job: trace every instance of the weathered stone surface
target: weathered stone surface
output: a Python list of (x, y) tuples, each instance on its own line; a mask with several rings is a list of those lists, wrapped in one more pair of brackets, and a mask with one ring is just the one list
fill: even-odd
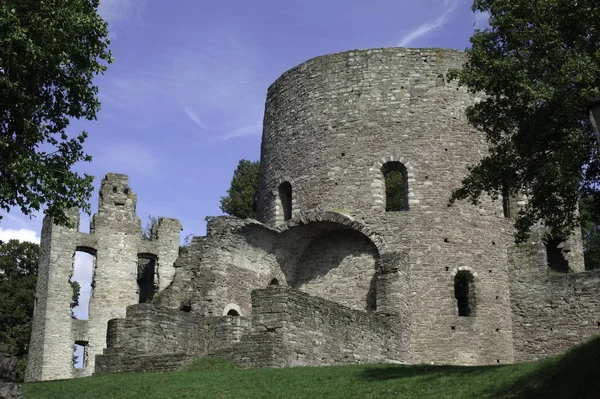
[[(26, 376), (26, 381), (34, 381), (89, 376), (93, 373), (95, 357), (106, 347), (107, 322), (111, 319), (125, 316), (126, 305), (137, 304), (140, 298), (140, 288), (138, 284), (138, 257), (151, 256), (157, 259), (154, 282), (162, 289), (171, 283), (174, 272), (173, 262), (177, 258), (181, 225), (176, 219), (159, 218), (159, 222), (149, 242), (141, 239), (141, 223), (135, 212), (137, 198), (129, 186), (127, 175), (107, 174), (101, 184), (98, 209), (92, 220), (89, 234), (79, 232), (79, 213), (73, 210), (70, 215), (76, 226), (72, 229), (54, 225), (48, 217), (44, 220), (41, 239), (36, 300)], [(69, 282), (73, 272), (75, 251), (84, 251), (94, 256), (92, 289), (89, 305), (89, 318), (85, 320), (76, 320), (71, 317), (71, 289)], [(74, 369), (72, 361), (74, 343), (85, 345), (84, 369)]]
[[(452, 190), (459, 186), (469, 167), (488, 152), (484, 136), (469, 125), (463, 111), (479, 97), (444, 80), (449, 68), (462, 66), (464, 54), (455, 50), (390, 48), (347, 52), (318, 57), (287, 71), (268, 89), (262, 142), (257, 221), (222, 216), (208, 221), (206, 237), (195, 237), (184, 253), (177, 257), (180, 222), (162, 218), (148, 243), (140, 240), (141, 225), (135, 214), (135, 196), (125, 188), (128, 179), (122, 175), (107, 174), (91, 235), (44, 224), (38, 293), (29, 375), (32, 380), (87, 375), (93, 371), (93, 360), (83, 372), (72, 372), (65, 348), (76, 340), (90, 340), (90, 355), (97, 354), (95, 372), (172, 370), (199, 356), (224, 356), (252, 368), (373, 362), (390, 362), (473, 365), (512, 363), (555, 354), (600, 332), (599, 274), (584, 273), (581, 234), (576, 234), (550, 251), (544, 243), (544, 230), (537, 228), (528, 244), (513, 246), (513, 220), (504, 214), (502, 201), (486, 197), (476, 206), (466, 202), (448, 203)], [(73, 249), (80, 247), (97, 253), (96, 282), (89, 321), (72, 321), (68, 316), (68, 279)], [(137, 256), (145, 256), (143, 271), (156, 258), (158, 295), (148, 304), (136, 304)], [(392, 166), (402, 171), (406, 183), (405, 210), (386, 212), (385, 172)], [(557, 275), (548, 268), (548, 252), (559, 259), (570, 272)], [(510, 198), (513, 216), (524, 203), (522, 198)], [(469, 306), (459, 316), (458, 301)]]
[(21, 384), (15, 383), (16, 375), (17, 361), (13, 354), (13, 347), (7, 344), (0, 343), (0, 399), (21, 399)]

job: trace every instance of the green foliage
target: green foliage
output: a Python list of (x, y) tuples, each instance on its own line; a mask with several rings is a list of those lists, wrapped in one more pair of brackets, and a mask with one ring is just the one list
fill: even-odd
[(10, 240), (6, 242), (0, 242), (0, 342), (8, 343), (15, 346), (18, 363), (17, 378), (23, 380), (30, 337), (35, 298), (35, 291), (37, 279), (37, 266), (39, 250), (39, 245), (27, 242), (20, 242), (16, 240)]
[(0, 7), (0, 208), (10, 212), (10, 207), (19, 207), (23, 214), (28, 215), (47, 204), (46, 214), (53, 216), (55, 223), (71, 226), (72, 222), (64, 214), (65, 209), (75, 207), (90, 213), (89, 199), (91, 195), (93, 177), (86, 174), (82, 176), (72, 171), (72, 166), (81, 161), (91, 162), (91, 157), (81, 150), (87, 136), (85, 132), (70, 138), (65, 132), (72, 118), (95, 120), (100, 104), (97, 97), (98, 88), (93, 84), (93, 77), (105, 71), (107, 63), (112, 62), (111, 52), (107, 50), (109, 44), (107, 26), (97, 13), (99, 0), (2, 0)]
[(473, 11), (488, 12), (490, 16), (489, 27), (477, 31), (471, 38), (472, 47), (467, 50), (468, 59), (464, 69), (450, 72), (449, 79), (455, 79), (474, 93), (486, 93), (482, 101), (467, 109), (467, 117), (471, 125), (484, 132), (491, 152), (478, 164), (471, 168), (461, 187), (453, 192), (451, 201), (467, 198), (476, 204), (483, 192), (498, 197), (501, 193), (503, 184), (507, 184), (512, 195), (520, 191), (529, 197), (528, 203), (517, 217), (515, 224), (517, 228), (516, 241), (527, 239), (531, 226), (540, 221), (550, 227), (553, 236), (565, 236), (577, 225), (577, 204), (582, 194), (596, 191), (600, 180), (600, 162), (597, 143), (588, 116), (587, 108), (591, 99), (600, 91), (600, 2), (593, 0), (566, 1), (562, 0), (523, 1), (517, 0), (475, 0), (472, 7)]
[(80, 293), (81, 289), (79, 282), (75, 281), (69, 281), (71, 286), (72, 292), (72, 297), (70, 305), (70, 307), (72, 311), (72, 318), (76, 318), (73, 312), (73, 309), (78, 306), (79, 306)]
[(202, 398), (390, 398), (499, 399), (596, 399), (600, 390), (600, 370), (597, 366), (600, 353), (600, 337), (588, 343), (573, 349), (564, 355), (534, 362), (511, 365), (467, 367), (418, 365), (411, 366), (387, 364), (375, 365), (358, 365), (327, 367), (302, 367), (271, 369), (252, 369), (236, 368), (230, 364), (207, 360), (208, 364), (201, 361), (198, 369), (167, 373), (119, 374), (103, 374), (87, 378), (31, 383), (23, 384), (23, 398), (53, 398), (72, 399), (84, 397), (88, 399), (103, 398), (179, 398), (183, 399)]
[(149, 214), (148, 219), (146, 224), (142, 230), (142, 239), (147, 241), (151, 240), (153, 228), (158, 225), (158, 218), (155, 217)]
[(387, 172), (385, 176), (386, 196), (386, 211), (399, 211), (404, 209), (404, 182), (403, 176), (401, 172), (396, 170), (392, 170)]
[(180, 256), (186, 253), (187, 253), (189, 247), (193, 238), (193, 234), (189, 234), (184, 237), (184, 241), (183, 245), (180, 245), (179, 248), (178, 255)]
[(252, 162), (248, 160), (240, 160), (238, 166), (234, 172), (230, 187), (227, 191), (227, 196), (221, 198), (221, 202), (220, 209), (227, 214), (242, 218), (256, 218), (256, 198), (258, 190), (259, 170), (260, 166), (258, 161)]
[(599, 202), (590, 196), (588, 196), (581, 199), (579, 205), (581, 225), (581, 229), (583, 241), (585, 266), (587, 270), (591, 270), (600, 268), (600, 224), (597, 222), (600, 221), (600, 215), (598, 215), (598, 209), (594, 207), (594, 204)]

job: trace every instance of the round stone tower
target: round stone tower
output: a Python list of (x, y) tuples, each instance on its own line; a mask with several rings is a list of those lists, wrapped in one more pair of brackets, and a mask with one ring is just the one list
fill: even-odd
[[(263, 131), (258, 205), (260, 221), (275, 227), (311, 211), (333, 211), (348, 215), (382, 236), (386, 244), (381, 254), (382, 269), (378, 283), (377, 309), (410, 314), (411, 336), (410, 347), (414, 360), (467, 364), (504, 363), (513, 361), (508, 268), (506, 249), (512, 239), (512, 222), (503, 212), (502, 201), (484, 200), (478, 207), (467, 203), (449, 204), (450, 195), (467, 173), (467, 166), (475, 164), (487, 150), (484, 136), (469, 125), (465, 116), (465, 108), (476, 101), (477, 97), (445, 79), (450, 68), (460, 68), (465, 59), (464, 53), (455, 50), (388, 48), (345, 52), (314, 58), (284, 73), (268, 90)], [(394, 170), (402, 175), (403, 205), (399, 208), (386, 210), (386, 174)], [(404, 265), (385, 264), (387, 259), (404, 259)], [(401, 278), (392, 278), (385, 273), (403, 273)]]

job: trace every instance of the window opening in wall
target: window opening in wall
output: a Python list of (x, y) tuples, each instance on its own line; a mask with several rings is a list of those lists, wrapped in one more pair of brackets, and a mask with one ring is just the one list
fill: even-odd
[(456, 274), (454, 281), (454, 292), (457, 303), (458, 313), (459, 316), (471, 316), (473, 312), (474, 308), (475, 296), (473, 278), (472, 274), (467, 271), (461, 271)]
[(89, 305), (94, 283), (93, 284), (95, 257), (95, 250), (88, 248), (77, 248), (73, 257), (73, 270), (69, 282), (72, 292), (71, 303), (70, 305), (72, 318), (80, 320), (87, 320), (89, 317)]
[(87, 363), (87, 355), (88, 341), (75, 341), (73, 348), (73, 352), (72, 363), (73, 367), (77, 369), (82, 369), (86, 367)]
[(502, 187), (502, 195), (503, 209), (503, 213), (505, 218), (509, 218), (511, 217), (510, 200), (510, 196), (508, 188), (508, 184), (504, 183)]
[(271, 286), (275, 285), (279, 285), (279, 282), (277, 278), (273, 278), (270, 282), (269, 285)]
[(402, 163), (394, 161), (383, 164), (382, 171), (384, 176), (385, 184), (386, 211), (404, 211), (408, 210), (408, 181), (406, 168)]
[(239, 312), (238, 311), (234, 309), (230, 309), (227, 313), (228, 316), (240, 316)]
[(550, 269), (554, 271), (562, 273), (566, 273), (570, 271), (569, 265), (568, 261), (564, 258), (563, 249), (564, 244), (564, 240), (560, 238), (548, 238), (545, 244), (546, 247), (547, 263)]
[(139, 303), (147, 303), (151, 301), (155, 294), (157, 289), (155, 278), (156, 272), (156, 267), (157, 259), (153, 255), (145, 254), (140, 254), (138, 257), (138, 268), (137, 279), (139, 294)]
[(285, 181), (280, 184), (278, 189), (279, 199), (280, 213), (283, 218), (283, 222), (290, 220), (292, 216), (292, 187), (289, 182)]

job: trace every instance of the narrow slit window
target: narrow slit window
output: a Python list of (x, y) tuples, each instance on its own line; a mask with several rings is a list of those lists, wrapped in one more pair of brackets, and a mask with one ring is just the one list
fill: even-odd
[(292, 187), (289, 182), (285, 181), (280, 184), (278, 188), (279, 206), (278, 220), (281, 224), (281, 222), (285, 222), (291, 219), (292, 215)]
[(408, 180), (406, 167), (400, 162), (392, 161), (383, 165), (382, 170), (385, 182), (385, 198), (386, 210), (387, 212), (400, 211), (404, 211), (408, 210)]
[(509, 191), (508, 186), (508, 184), (504, 183), (502, 187), (502, 195), (503, 213), (505, 218), (510, 218), (511, 216), (511, 200)]

